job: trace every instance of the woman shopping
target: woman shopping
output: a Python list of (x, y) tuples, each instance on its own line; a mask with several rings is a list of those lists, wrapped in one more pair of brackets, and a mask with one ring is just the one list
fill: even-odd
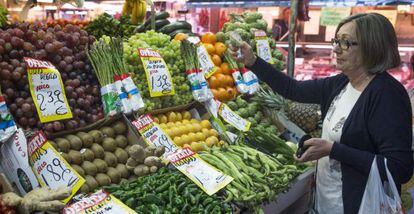
[(342, 73), (332, 77), (322, 79), (305, 81), (297, 81), (276, 70), (263, 60), (255, 56), (250, 46), (244, 42), (240, 47), (243, 58), (239, 58), (262, 80), (268, 84), (271, 88), (286, 98), (299, 102), (320, 104), (322, 113), (323, 123), (322, 138), (315, 138), (305, 141), (305, 146), (310, 146), (298, 161), (303, 162), (317, 160), (316, 190), (314, 208), (317, 213), (358, 213), (370, 171), (374, 158), (376, 158), (382, 181), (387, 180), (384, 157), (387, 161), (387, 166), (399, 190), (403, 184), (409, 180), (413, 172), (413, 154), (411, 149), (412, 139), (412, 113), (409, 97), (403, 86), (386, 72), (389, 68), (397, 67), (400, 63), (396, 34), (392, 25), (383, 15), (373, 13), (369, 14), (357, 14), (344, 19), (337, 27), (335, 37), (331, 40), (336, 55), (337, 67)]

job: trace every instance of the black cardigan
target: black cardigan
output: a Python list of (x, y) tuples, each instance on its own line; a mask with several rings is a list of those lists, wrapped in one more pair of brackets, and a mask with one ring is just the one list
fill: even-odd
[[(413, 171), (412, 134), (412, 114), (410, 101), (407, 92), (401, 84), (386, 72), (376, 75), (362, 93), (349, 115), (343, 127), (340, 143), (335, 142), (330, 153), (330, 157), (341, 162), (343, 189), (342, 193), (344, 210), (345, 213), (357, 213), (359, 209), (373, 159), (377, 155), (378, 164), (382, 179), (386, 181), (386, 177), (383, 157), (387, 158), (387, 165), (394, 179), (398, 189), (411, 178)], [(268, 84), (271, 88), (284, 97), (299, 102), (320, 104), (323, 118), (324, 118), (333, 99), (347, 84), (349, 80), (344, 74), (322, 79), (303, 81), (294, 80), (276, 69), (258, 57), (255, 63), (250, 68), (260, 79)]]

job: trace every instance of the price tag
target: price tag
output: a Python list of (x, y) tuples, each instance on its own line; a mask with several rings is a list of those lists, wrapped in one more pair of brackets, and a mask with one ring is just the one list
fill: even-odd
[(192, 43), (192, 44), (197, 45), (201, 42), (199, 38), (200, 37), (194, 36), (190, 36), (187, 40)]
[(265, 32), (261, 30), (259, 30), (254, 32), (256, 44), (256, 47), (257, 55), (264, 60), (269, 63), (273, 64), (274, 62), (272, 58), (270, 46)]
[(63, 210), (63, 214), (121, 214), (119, 213), (126, 214), (135, 214), (136, 212), (124, 204), (114, 196), (100, 189), (99, 191), (84, 198), (77, 202), (67, 206)]
[(17, 131), (17, 127), (14, 121), (12, 116), (9, 111), (4, 98), (3, 96), (0, 96), (0, 142), (5, 142)]
[(167, 159), (179, 170), (189, 178), (204, 191), (209, 195), (211, 195), (223, 188), (233, 180), (233, 178), (225, 174), (216, 168), (212, 166), (200, 158), (199, 155), (194, 152), (188, 148), (184, 148), (176, 151), (167, 155)]
[(72, 189), (72, 192), (70, 196), (62, 201), (66, 203), (70, 200), (73, 196), (81, 187), (85, 182), (85, 181), (66, 161), (53, 147), (47, 140), (45, 136), (42, 132), (38, 132), (28, 143), (28, 152), (30, 156), (29, 161), (36, 176), (39, 182), (42, 187), (49, 187), (53, 189), (56, 189), (62, 186), (68, 187)]
[(218, 118), (218, 114), (219, 108), (221, 104), (221, 102), (220, 101), (213, 99), (211, 99), (205, 102), (204, 103), (205, 106), (209, 113), (215, 117), (216, 118)]
[(173, 141), (164, 131), (158, 124), (154, 122), (153, 118), (149, 115), (141, 115), (137, 120), (132, 122), (132, 123), (137, 129), (139, 133), (143, 136), (144, 140), (148, 145), (152, 145), (158, 147), (163, 146), (165, 147), (165, 151), (164, 156), (168, 153), (176, 151), (179, 147), (175, 145)]
[(24, 59), (26, 64), (30, 91), (40, 119), (42, 123), (59, 120), (72, 118), (72, 113), (70, 108), (66, 97), (63, 83), (59, 72), (52, 64), (48, 62), (25, 57)]
[(139, 48), (138, 50), (139, 56), (143, 64), (144, 69), (146, 73), (150, 94), (151, 97), (156, 97), (170, 95), (174, 95), (175, 93), (174, 87), (170, 73), (166, 64), (164, 60), (158, 52), (149, 48)]
[(237, 129), (241, 131), (246, 132), (250, 129), (251, 123), (240, 116), (230, 109), (226, 104), (223, 103), (220, 105), (219, 114), (223, 119), (225, 121), (236, 128)]
[(203, 71), (205, 78), (208, 78), (213, 75), (216, 71), (217, 70), (206, 49), (202, 43), (199, 43), (197, 46), (197, 52), (201, 69)]

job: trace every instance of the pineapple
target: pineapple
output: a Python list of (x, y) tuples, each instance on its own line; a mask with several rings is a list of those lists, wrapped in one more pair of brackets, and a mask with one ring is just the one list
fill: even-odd
[(322, 132), (322, 129), (318, 128), (314, 130), (310, 132), (309, 131), (309, 135), (314, 138), (321, 138), (322, 134), (321, 136)]
[(319, 105), (313, 104), (306, 104), (294, 102), (290, 102), (287, 108), (285, 108), (286, 115), (289, 119), (291, 121), (294, 123), (303, 130), (308, 133), (314, 131), (318, 126), (318, 124), (321, 118), (320, 113), (320, 109)]

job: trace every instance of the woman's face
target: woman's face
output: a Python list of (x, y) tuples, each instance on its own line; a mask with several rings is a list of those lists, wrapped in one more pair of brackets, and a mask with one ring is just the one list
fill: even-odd
[(336, 55), (337, 66), (335, 67), (340, 70), (346, 74), (353, 71), (358, 70), (362, 65), (361, 54), (360, 49), (358, 45), (351, 45), (351, 43), (358, 43), (356, 35), (356, 24), (353, 22), (348, 22), (341, 27), (338, 31), (336, 37), (338, 40), (344, 44), (348, 43), (350, 46), (344, 45), (336, 45), (333, 50)]

